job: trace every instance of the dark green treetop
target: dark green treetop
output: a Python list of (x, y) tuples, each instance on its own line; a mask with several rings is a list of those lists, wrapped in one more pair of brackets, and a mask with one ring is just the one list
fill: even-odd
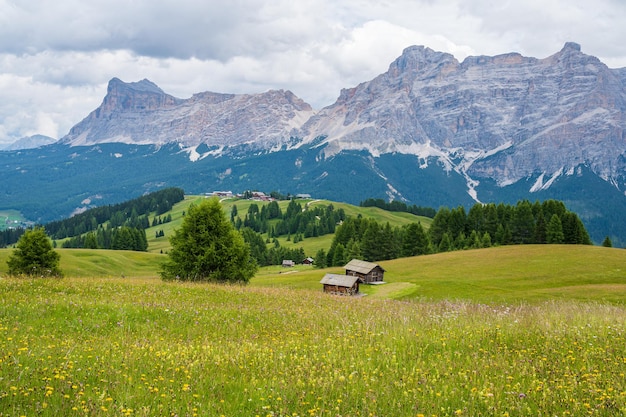
[(180, 229), (176, 230), (170, 241), (172, 246), (168, 261), (162, 265), (161, 275), (164, 280), (202, 281), (240, 283), (247, 283), (257, 270), (257, 266), (250, 256), (250, 248), (241, 235), (228, 220), (218, 200), (213, 198), (190, 207)]
[(60, 256), (54, 249), (43, 227), (38, 227), (33, 229), (25, 231), (17, 243), (16, 248), (7, 261), (9, 269), (9, 275), (44, 276), (62, 277), (62, 273), (59, 268)]

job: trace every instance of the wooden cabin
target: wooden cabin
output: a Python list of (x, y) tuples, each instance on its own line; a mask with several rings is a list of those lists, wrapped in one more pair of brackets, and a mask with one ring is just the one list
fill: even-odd
[(295, 262), (292, 260), (283, 260), (282, 263), (282, 267), (289, 268), (293, 267), (295, 266)]
[(346, 275), (351, 276), (356, 276), (360, 278), (364, 283), (368, 283), (383, 282), (384, 278), (384, 274), (385, 270), (377, 264), (361, 260), (353, 259), (344, 267), (346, 271)]
[(357, 295), (359, 292), (359, 284), (362, 283), (361, 277), (335, 274), (326, 274), (320, 282), (323, 286), (323, 292), (338, 295)]

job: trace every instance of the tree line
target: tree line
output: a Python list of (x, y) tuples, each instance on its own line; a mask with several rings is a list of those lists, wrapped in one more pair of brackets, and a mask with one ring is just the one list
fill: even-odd
[(136, 227), (123, 226), (114, 228), (105, 228), (101, 226), (95, 231), (91, 231), (83, 235), (75, 236), (64, 241), (61, 247), (65, 248), (109, 249), (120, 250), (147, 251), (148, 245), (145, 229)]
[(0, 231), (0, 248), (4, 248), (8, 246), (16, 243), (24, 233), (27, 230), (22, 227), (12, 228)]
[(334, 233), (337, 224), (344, 220), (346, 216), (343, 209), (336, 210), (332, 204), (326, 206), (304, 207), (295, 200), (291, 200), (283, 214), (278, 202), (274, 201), (260, 207), (255, 203), (251, 204), (243, 219), (238, 214), (237, 205), (233, 206), (231, 212), (231, 221), (238, 230), (247, 227), (258, 233), (267, 233), (270, 238), (282, 236), (298, 236), (297, 239), (320, 236)]
[[(336, 210), (333, 205), (310, 207), (305, 206), (292, 199), (283, 213), (276, 200), (260, 207), (255, 203), (251, 204), (243, 218), (239, 217), (237, 206), (233, 206), (231, 210), (231, 222), (236, 229), (240, 231), (251, 250), (251, 256), (259, 266), (280, 265), (284, 259), (292, 260), (297, 263), (301, 263), (307, 256), (302, 248), (288, 248), (281, 246), (276, 237), (287, 236), (287, 240), (296, 243), (305, 238), (335, 233), (337, 225), (347, 218), (343, 209)], [(267, 234), (266, 239), (261, 234)]]
[(395, 200), (390, 202), (380, 199), (369, 198), (360, 203), (360, 207), (377, 207), (387, 211), (396, 212), (405, 212), (420, 216), (432, 218), (436, 215), (436, 209), (429, 207), (425, 207), (414, 205), (408, 205), (403, 202)]
[(278, 241), (274, 238), (273, 243), (268, 249), (267, 240), (263, 238), (261, 234), (248, 227), (245, 227), (240, 230), (245, 242), (250, 246), (250, 254), (259, 266), (278, 265), (282, 264), (282, 260), (292, 260), (296, 263), (302, 263), (306, 257), (303, 247), (295, 248), (287, 248), (280, 245)]
[(149, 214), (154, 213), (159, 216), (172, 209), (173, 205), (184, 199), (184, 190), (173, 187), (157, 191), (138, 198), (114, 205), (110, 205), (89, 209), (84, 212), (63, 220), (51, 222), (45, 225), (45, 229), (49, 236), (55, 239), (78, 236), (98, 229), (100, 225), (107, 223), (110, 229), (125, 226), (132, 228), (143, 229), (150, 227)]
[(372, 219), (349, 217), (338, 227), (328, 252), (321, 250), (315, 255), (315, 263), (317, 267), (340, 266), (355, 258), (371, 261), (378, 261), (425, 254), (467, 249), (490, 247), (494, 245), (529, 244), (592, 244), (589, 236), (582, 222), (576, 214), (567, 210), (562, 202), (553, 200), (531, 203), (527, 200), (518, 202), (515, 206), (503, 204), (475, 204), (467, 213), (463, 207), (451, 209), (445, 207), (438, 209), (427, 232), (420, 223), (414, 223), (401, 227), (391, 227), (389, 223), (382, 225)]

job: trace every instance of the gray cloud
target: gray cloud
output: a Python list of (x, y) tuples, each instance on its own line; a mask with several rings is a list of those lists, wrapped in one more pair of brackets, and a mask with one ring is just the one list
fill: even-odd
[(626, 25), (626, 3), (620, 0), (536, 0), (494, 2), (490, 0), (455, 0), (443, 2), (431, 0), (298, 0), (244, 0), (218, 1), (108, 0), (39, 2), (0, 0), (0, 145), (37, 132), (58, 138), (101, 103), (109, 79), (116, 76), (128, 82), (148, 78), (170, 94), (183, 98), (200, 91), (252, 93), (275, 89), (289, 89), (317, 108), (333, 103), (341, 89), (366, 81), (383, 72), (406, 46), (420, 44), (451, 53), (461, 60), (469, 55), (491, 55), (514, 51), (541, 58), (557, 52), (567, 40), (580, 43), (585, 53), (597, 56), (611, 67), (626, 67)]

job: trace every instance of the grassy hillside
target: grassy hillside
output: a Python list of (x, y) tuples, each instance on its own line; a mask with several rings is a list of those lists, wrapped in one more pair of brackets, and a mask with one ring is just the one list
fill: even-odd
[[(626, 250), (591, 246), (553, 245), (526, 245), (453, 252), (380, 262), (386, 270), (385, 280), (388, 284), (376, 286), (361, 286), (362, 292), (367, 293), (370, 298), (437, 300), (463, 300), (492, 304), (537, 303), (553, 299), (604, 302), (616, 304), (626, 304)], [(164, 259), (164, 255), (137, 252), (72, 249), (57, 249), (61, 255), (61, 268), (67, 277), (157, 277), (160, 263)], [(288, 269), (278, 266), (262, 268), (250, 282), (250, 286), (301, 289), (321, 291), (320, 280), (326, 272), (345, 273), (341, 268), (315, 269), (309, 266), (299, 265)], [(6, 260), (12, 249), (1, 249), (0, 254), (0, 275), (5, 274), (7, 270)]]
[[(495, 306), (459, 301), (424, 301), (402, 302), (365, 297), (332, 297), (317, 291), (197, 284), (166, 283), (157, 279), (116, 277), (37, 280), (0, 279), (0, 416), (36, 415), (41, 416), (148, 416), (159, 415), (200, 416), (476, 416), (584, 415), (611, 416), (626, 414), (626, 309), (622, 306), (560, 302), (542, 303), (538, 305)], [(389, 263), (390, 278), (401, 265)], [(465, 264), (475, 254), (465, 253)]]
[[(348, 216), (361, 216), (374, 219), (383, 224), (388, 222), (393, 226), (400, 226), (414, 222), (421, 222), (426, 229), (431, 225), (432, 219), (407, 213), (395, 212), (390, 212), (374, 207), (361, 207), (325, 200), (296, 200), (303, 206), (327, 206), (331, 204), (337, 209), (343, 209)], [(197, 196), (186, 196), (185, 200), (175, 205), (171, 211), (166, 213), (160, 217), (171, 214), (172, 222), (152, 227), (146, 230), (149, 246), (149, 252), (156, 253), (167, 252), (170, 247), (168, 237), (172, 235), (175, 229), (179, 227), (183, 218), (183, 212), (186, 212), (191, 204), (200, 202), (205, 197)], [(308, 256), (314, 256), (319, 249), (328, 249), (333, 239), (333, 234), (312, 238), (307, 238), (300, 242), (296, 243), (288, 241), (286, 236), (278, 238), (281, 245), (290, 248), (297, 248), (302, 247)], [(244, 218), (251, 204), (256, 204), (260, 207), (265, 203), (257, 201), (233, 199), (223, 199), (222, 203), (226, 214), (230, 216), (233, 205), (237, 206), (239, 217)], [(283, 213), (287, 208), (289, 201), (278, 201), (279, 205)], [(166, 236), (157, 238), (155, 233), (162, 229)]]
[[(142, 252), (126, 251), (75, 249), (56, 249), (61, 256), (60, 267), (65, 277), (155, 277), (158, 273), (160, 262), (166, 258), (162, 255)], [(7, 273), (8, 268), (6, 261), (14, 249), (0, 249), (0, 276)]]
[[(526, 245), (453, 252), (387, 261), (379, 263), (386, 269), (385, 278), (387, 284), (376, 286), (362, 286), (362, 291), (375, 298), (414, 299), (434, 300), (459, 299), (491, 304), (531, 302), (535, 303), (553, 299), (582, 300), (626, 304), (626, 250), (587, 246), (557, 245)], [(325, 272), (344, 273), (341, 268), (318, 270), (300, 266), (288, 271), (278, 268), (262, 270), (250, 283), (256, 286), (283, 287), (311, 289), (320, 287), (319, 281)]]

